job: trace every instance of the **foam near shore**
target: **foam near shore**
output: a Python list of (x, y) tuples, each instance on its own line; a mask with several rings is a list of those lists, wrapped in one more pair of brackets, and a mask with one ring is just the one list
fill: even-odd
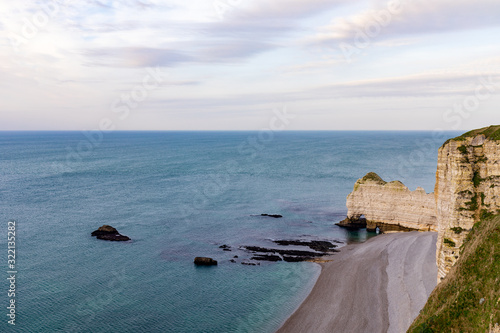
[(410, 232), (377, 236), (362, 244), (349, 245), (341, 249), (340, 253), (331, 257), (331, 262), (321, 263), (322, 271), (311, 293), (292, 316), (284, 324), (278, 331), (279, 333), (308, 332), (314, 333), (331, 332), (405, 332), (423, 307), (436, 284), (437, 269), (435, 260), (437, 232)]

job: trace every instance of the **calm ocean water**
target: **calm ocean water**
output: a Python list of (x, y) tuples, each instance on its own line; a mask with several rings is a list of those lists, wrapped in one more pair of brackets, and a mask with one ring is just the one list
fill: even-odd
[[(16, 326), (14, 332), (274, 332), (306, 296), (320, 270), (313, 263), (281, 263), (247, 266), (228, 262), (234, 255), (247, 256), (242, 251), (223, 252), (217, 246), (270, 245), (270, 239), (319, 239), (347, 241), (363, 240), (366, 235), (346, 232), (335, 226), (346, 214), (345, 199), (356, 180), (372, 170), (386, 180), (400, 179), (413, 190), (420, 185), (428, 192), (433, 192), (438, 147), (448, 138), (459, 134), (448, 132), (437, 138), (430, 132), (276, 132), (273, 137), (256, 132), (117, 132), (89, 138), (79, 132), (0, 132), (0, 219), (2, 228), (0, 242), (4, 254), (2, 267), (7, 278), (7, 220), (17, 220), (17, 259)], [(125, 243), (99, 241), (90, 236), (91, 231), (104, 224), (110, 224), (134, 241)], [(219, 267), (196, 268), (192, 263), (194, 256), (211, 256), (219, 261)], [(7, 281), (0, 299), (1, 332), (7, 329)], [(284, 219), (269, 219), (251, 216), (263, 213), (284, 214)]]

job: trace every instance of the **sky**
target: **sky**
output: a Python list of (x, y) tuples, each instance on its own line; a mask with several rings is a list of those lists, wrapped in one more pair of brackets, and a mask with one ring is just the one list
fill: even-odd
[(286, 114), (286, 130), (467, 130), (500, 123), (500, 1), (496, 0), (213, 0), (43, 0), (1, 0), (0, 8), (0, 130), (258, 130), (268, 128), (278, 113)]

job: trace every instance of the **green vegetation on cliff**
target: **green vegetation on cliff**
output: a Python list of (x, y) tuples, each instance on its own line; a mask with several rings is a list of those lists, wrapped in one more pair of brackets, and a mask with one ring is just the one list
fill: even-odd
[(360, 184), (363, 184), (367, 182), (368, 181), (374, 182), (380, 185), (384, 185), (388, 183), (382, 179), (379, 175), (374, 172), (370, 172), (367, 174), (362, 178), (358, 180), (354, 186), (354, 191), (357, 191), (359, 188)]
[(490, 332), (495, 325), (500, 323), (500, 215), (496, 215), (475, 224), (462, 248), (460, 258), (450, 272), (431, 294), (426, 305), (408, 331), (412, 333), (453, 332)]
[(447, 140), (443, 145), (443, 146), (450, 142), (451, 141), (464, 141), (468, 138), (471, 137), (475, 137), (482, 134), (488, 139), (493, 140), (500, 140), (500, 125), (495, 125), (487, 127), (470, 131), (462, 135), (452, 139)]
[(373, 181), (382, 184), (386, 184), (386, 183), (379, 175), (374, 172), (369, 172), (369, 173), (365, 175), (362, 179), (362, 182), (371, 181)]

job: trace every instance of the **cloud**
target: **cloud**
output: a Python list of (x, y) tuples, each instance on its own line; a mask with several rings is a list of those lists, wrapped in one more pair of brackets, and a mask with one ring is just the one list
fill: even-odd
[(481, 85), (482, 80), (487, 82), (491, 81), (496, 83), (500, 82), (500, 74), (489, 74), (488, 76), (475, 73), (466, 74), (440, 73), (435, 74), (423, 74), (400, 77), (349, 82), (321, 87), (309, 91), (307, 95), (313, 95), (317, 98), (324, 98), (328, 99), (337, 98), (383, 98), (406, 97), (458, 96), (463, 96), (474, 94), (477, 87)]
[(390, 38), (418, 34), (436, 33), (452, 31), (457, 31), (487, 27), (500, 26), (497, 13), (500, 13), (500, 2), (493, 0), (479, 0), (475, 1), (461, 0), (418, 0), (414, 1), (404, 0), (392, 0), (388, 3), (378, 2), (375, 7), (358, 13), (349, 17), (336, 18), (328, 25), (320, 28), (318, 33), (312, 40), (321, 43), (336, 41), (341, 42), (353, 42), (361, 32), (367, 34), (373, 33), (378, 38)]
[(297, 29), (297, 25), (292, 22), (275, 20), (270, 21), (262, 20), (232, 20), (228, 21), (225, 21), (206, 24), (200, 27), (204, 34), (210, 34), (211, 36), (236, 38), (235, 37), (248, 39), (271, 40), (289, 33)]
[[(160, 112), (168, 112), (186, 110), (196, 111), (203, 109), (210, 109), (212, 113), (218, 110), (224, 111), (226, 107), (233, 111), (247, 110), (283, 102), (292, 103), (303, 101), (314, 103), (320, 101), (327, 102), (329, 106), (334, 106), (337, 101), (344, 100), (359, 101), (366, 100), (411, 98), (417, 100), (425, 98), (467, 96), (474, 95), (477, 87), (481, 86), (482, 82), (493, 82), (497, 84), (498, 89), (500, 89), (500, 73), (489, 75), (483, 75), (476, 73), (463, 74), (447, 73), (436, 73), (432, 74), (426, 74), (358, 81), (327, 85), (301, 91), (290, 91), (281, 93), (269, 92), (257, 94), (237, 94), (200, 98), (172, 98), (156, 100), (150, 104), (162, 107), (156, 109)], [(382, 106), (386, 110), (391, 108), (398, 108), (402, 105), (393, 106), (389, 105)]]
[(157, 1), (147, 0), (107, 0), (85, 0), (86, 4), (92, 6), (97, 6), (106, 9), (115, 9), (124, 8), (128, 7), (137, 9), (148, 9), (153, 7), (157, 5)]
[(318, 61), (314, 61), (308, 62), (304, 64), (285, 67), (280, 72), (290, 74), (313, 73), (317, 71), (323, 71), (332, 67), (345, 64), (345, 59), (337, 59), (333, 58), (325, 60)]
[[(256, 41), (224, 40), (226, 41), (220, 41), (196, 43), (176, 43), (173, 49), (150, 48), (144, 47), (121, 47), (92, 49), (82, 52), (90, 58), (89, 64), (97, 66), (120, 67), (144, 67), (161, 66), (170, 67), (185, 63), (201, 63), (228, 62), (236, 62), (244, 60), (253, 56), (279, 47), (278, 45)], [(180, 49), (185, 51), (177, 51)]]
[[(62, 115), (68, 115), (68, 104), (78, 116), (68, 121), (75, 128), (106, 113), (110, 103), (136, 85), (143, 76), (144, 67), (168, 67), (168, 78), (144, 105), (149, 116), (136, 115), (143, 123), (143, 128), (159, 126), (159, 119), (173, 119), (185, 112), (193, 114), (186, 121), (193, 121), (198, 113), (204, 116), (247, 113), (249, 117), (277, 103), (297, 103), (308, 116), (317, 115), (328, 117), (335, 113), (347, 118), (358, 112), (396, 112), (400, 108), (421, 109), (434, 102), (443, 104), (474, 92), (479, 80), (478, 70), (500, 73), (498, 56), (500, 48), (494, 43), (495, 29), (482, 30), (449, 36), (441, 32), (499, 26), (495, 14), (500, 12), (498, 0), (431, 0), (405, 0), (400, 10), (369, 44), (379, 48), (370, 56), (360, 57), (350, 67), (341, 54), (324, 48), (353, 40), (358, 32), (374, 21), (374, 15), (387, 7), (386, 0), (219, 0), (230, 5), (223, 18), (219, 19), (213, 5), (215, 0), (57, 0), (61, 9), (15, 52), (7, 38), (10, 32), (21, 34), (26, 20), (33, 20), (33, 14), (43, 13), (43, 0), (1, 3), (2, 20), (0, 27), (0, 70), (5, 107), (19, 114), (27, 110), (35, 110), (54, 123)], [(312, 48), (302, 42), (315, 30), (317, 35), (309, 40), (320, 46)], [(323, 128), (329, 126), (322, 120), (317, 120), (317, 126)], [(450, 71), (436, 73), (436, 67)], [(327, 26), (325, 18), (334, 18)]]
[(234, 11), (229, 12), (228, 18), (238, 20), (242, 19), (277, 20), (296, 20), (314, 15), (336, 7), (340, 5), (351, 4), (360, 0), (357, 0), (277, 0), (269, 1), (267, 0), (238, 0), (236, 5)]
[(163, 66), (172, 66), (182, 62), (186, 62), (193, 59), (189, 56), (175, 50), (155, 48), (133, 47), (115, 47), (113, 48), (109, 48), (91, 49), (83, 52), (84, 54), (91, 58), (90, 64), (95, 65), (115, 67), (140, 67)]
[(253, 56), (279, 47), (278, 45), (264, 42), (242, 40), (244, 41), (236, 40), (227, 40), (223, 41), (215, 41), (211, 43), (204, 43), (199, 49), (197, 59), (200, 62), (230, 62), (242, 60)]
[[(334, 9), (340, 6), (354, 3), (360, 0), (276, 0), (272, 1), (262, 0), (214, 0), (215, 14), (218, 12), (219, 16), (217, 20), (200, 25), (200, 31), (215, 37), (235, 37), (253, 39), (257, 39), (261, 41), (269, 41), (288, 36), (291, 33), (303, 30), (302, 21), (307, 18), (315, 15), (322, 14), (326, 11)], [(223, 4), (221, 9), (217, 10), (217, 3)]]

